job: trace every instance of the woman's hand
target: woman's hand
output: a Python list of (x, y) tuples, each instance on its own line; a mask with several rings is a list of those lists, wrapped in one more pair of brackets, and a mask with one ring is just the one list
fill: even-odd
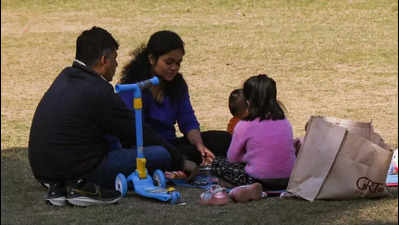
[(201, 153), (202, 161), (201, 166), (203, 166), (210, 165), (214, 159), (215, 157), (213, 153), (205, 146), (201, 144), (197, 146), (197, 150)]
[(201, 154), (202, 161), (201, 166), (205, 166), (210, 164), (213, 160), (215, 157), (213, 153), (203, 144), (203, 140), (202, 140), (200, 131), (197, 129), (192, 129), (186, 134), (187, 138), (191, 144), (195, 145), (197, 149)]

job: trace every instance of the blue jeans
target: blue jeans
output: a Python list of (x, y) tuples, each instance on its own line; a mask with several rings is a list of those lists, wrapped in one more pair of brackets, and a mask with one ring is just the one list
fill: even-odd
[[(123, 173), (126, 177), (136, 170), (136, 164), (137, 148), (123, 149), (125, 148), (111, 148), (111, 150), (107, 155), (99, 166), (92, 172), (84, 177), (89, 181), (97, 184), (101, 186), (101, 187), (114, 189), (115, 178), (118, 173)], [(164, 147), (160, 146), (147, 146), (143, 149), (146, 160), (146, 167), (150, 174), (157, 169), (167, 170), (171, 168), (171, 157), (168, 151)]]

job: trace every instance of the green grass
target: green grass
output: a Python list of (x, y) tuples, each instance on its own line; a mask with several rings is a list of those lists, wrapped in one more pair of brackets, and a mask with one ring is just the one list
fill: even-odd
[(120, 43), (118, 75), (122, 68), (130, 59), (129, 53), (139, 44), (147, 41), (151, 34), (162, 29), (170, 29), (179, 33), (185, 42), (186, 52), (182, 66), (182, 72), (189, 84), (192, 103), (203, 130), (214, 129), (225, 130), (230, 116), (227, 105), (227, 98), (231, 90), (240, 86), (245, 79), (259, 73), (267, 73), (277, 81), (279, 97), (288, 109), (288, 116), (293, 126), (295, 136), (304, 136), (304, 125), (311, 115), (331, 116), (362, 121), (372, 121), (375, 128), (392, 147), (398, 147), (398, 2), (393, 0), (370, 1), (352, 0), (321, 1), (311, 0), (192, 0), (120, 0), (108, 1), (54, 0), (1, 0), (1, 9), (1, 182), (2, 224), (215, 224), (397, 224), (398, 216), (397, 190), (390, 197), (375, 200), (331, 201), (318, 201), (311, 203), (300, 200), (283, 200), (272, 198), (247, 204), (231, 204), (224, 207), (200, 207), (198, 201), (201, 190), (191, 189), (179, 189), (187, 201), (187, 206), (173, 206), (130, 195), (115, 206), (100, 207), (55, 209), (44, 204), (43, 199), (46, 192), (33, 178), (27, 157), (27, 148), (31, 119), (39, 100), (56, 76), (65, 66), (70, 65), (74, 56), (76, 38), (82, 30), (98, 25), (110, 31)]

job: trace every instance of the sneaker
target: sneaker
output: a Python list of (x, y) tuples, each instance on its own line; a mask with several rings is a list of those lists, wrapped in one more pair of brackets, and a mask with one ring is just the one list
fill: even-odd
[(253, 200), (259, 200), (267, 196), (267, 194), (263, 192), (261, 183), (252, 183), (254, 184), (240, 186), (233, 188), (229, 193), (230, 198), (235, 202), (247, 202)]
[(67, 199), (68, 203), (72, 204), (72, 205), (85, 207), (86, 206), (104, 204), (113, 204), (118, 202), (122, 197), (120, 192), (115, 190), (107, 189), (102, 188), (98, 185), (79, 179), (67, 187), (68, 192), (67, 193)]
[(46, 201), (49, 205), (58, 206), (65, 206), (66, 204), (66, 188), (64, 184), (62, 183), (48, 183), (49, 186)]
[(200, 204), (203, 205), (224, 205), (228, 203), (229, 202), (229, 198), (225, 188), (224, 188), (219, 185), (212, 185), (209, 190), (208, 190), (200, 195)]

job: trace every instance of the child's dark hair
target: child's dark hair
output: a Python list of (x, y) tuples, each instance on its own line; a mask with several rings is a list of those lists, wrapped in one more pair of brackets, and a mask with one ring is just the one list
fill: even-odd
[(264, 74), (260, 74), (252, 77), (245, 81), (243, 90), (245, 99), (249, 102), (248, 111), (248, 115), (246, 120), (254, 120), (255, 118), (259, 118), (259, 120), (280, 120), (285, 119), (285, 115), (276, 97), (277, 95), (276, 83), (273, 79)]
[(247, 108), (247, 105), (244, 97), (243, 90), (244, 89), (235, 89), (230, 93), (229, 100), (229, 109), (232, 115), (234, 116), (238, 116), (244, 112)]
[[(131, 54), (134, 58), (123, 68), (122, 74), (119, 83), (125, 84), (128, 83), (134, 83), (154, 77), (151, 64), (149, 60), (149, 56), (152, 56), (157, 63), (159, 57), (172, 51), (178, 49), (182, 50), (185, 54), (184, 43), (177, 33), (172, 31), (164, 30), (152, 34), (147, 44), (148, 45), (142, 45), (135, 49)], [(158, 102), (162, 101), (164, 95), (167, 95), (171, 97), (172, 101), (180, 97), (183, 89), (187, 88), (187, 84), (179, 72), (172, 81), (165, 82), (161, 79), (160, 86), (152, 87), (152, 93), (154, 97)]]

